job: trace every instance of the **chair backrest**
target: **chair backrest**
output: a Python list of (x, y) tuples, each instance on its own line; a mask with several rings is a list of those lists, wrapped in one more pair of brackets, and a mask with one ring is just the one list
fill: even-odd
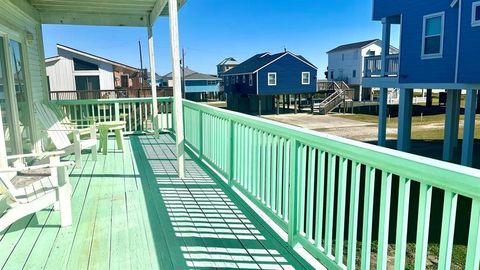
[[(34, 107), (41, 125), (42, 125), (47, 132), (48, 136), (52, 141), (52, 142), (58, 150), (64, 149), (72, 144), (68, 136), (70, 128), (68, 128), (60, 122), (57, 116), (46, 104), (40, 103), (35, 103)], [(64, 131), (58, 131), (60, 130), (66, 130)]]
[[(0, 195), (1, 195), (10, 199), (11, 200), (15, 201), (14, 193), (15, 194), (16, 193), (16, 189), (15, 187), (10, 180), (12, 178), (10, 174), (8, 173), (4, 173), (6, 174), (0, 174)], [(0, 213), (3, 212), (2, 210)]]

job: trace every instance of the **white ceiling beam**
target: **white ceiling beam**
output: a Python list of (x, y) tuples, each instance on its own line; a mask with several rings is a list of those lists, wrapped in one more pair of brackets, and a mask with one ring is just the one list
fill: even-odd
[(149, 25), (152, 26), (153, 26), (156, 20), (160, 15), (165, 8), (167, 4), (167, 0), (157, 0), (149, 16)]
[(154, 5), (150, 4), (134, 4), (130, 3), (130, 4), (123, 3), (115, 4), (115, 5), (107, 3), (100, 2), (95, 4), (82, 2), (74, 3), (60, 2), (58, 3), (38, 3), (33, 6), (39, 9), (46, 9), (60, 7), (68, 8), (73, 9), (78, 7), (81, 8), (100, 8), (123, 9), (139, 9), (151, 11)]
[(92, 25), (115, 26), (123, 26), (146, 27), (148, 24), (148, 14), (142, 15), (127, 15), (103, 14), (100, 16), (97, 14), (88, 14), (60, 12), (41, 12), (41, 23), (46, 24), (59, 24), (82, 25)]
[(47, 8), (39, 8), (40, 14), (47, 13), (61, 13), (65, 12), (69, 13), (73, 10), (78, 14), (84, 14), (86, 15), (91, 14), (104, 15), (102, 14), (119, 15), (145, 16), (148, 16), (150, 9), (119, 9), (111, 8), (97, 7), (99, 8), (93, 7), (69, 7), (71, 8), (63, 7), (51, 7)]
[(38, 11), (31, 5), (25, 0), (1, 0), (0, 2), (0, 6), (5, 5), (12, 5), (23, 12), (24, 15), (33, 19), (37, 21), (40, 19), (40, 15)]
[[(129, 4), (150, 5), (154, 6), (155, 0), (134, 0), (136, 1), (128, 0), (104, 0), (100, 1), (96, 0), (83, 0), (80, 2), (92, 4), (98, 4), (99, 2), (111, 4)], [(78, 0), (30, 0), (31, 4), (34, 5), (40, 4), (55, 3), (66, 3), (75, 4), (79, 2)]]

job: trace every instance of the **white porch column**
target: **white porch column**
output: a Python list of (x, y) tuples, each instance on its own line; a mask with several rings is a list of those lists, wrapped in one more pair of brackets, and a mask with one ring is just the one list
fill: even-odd
[(461, 90), (453, 90), (449, 89), (447, 92), (447, 100), (446, 107), (445, 126), (444, 138), (443, 153), (443, 160), (448, 161), (453, 161), (454, 150), (458, 143), (458, 131), (460, 108), (460, 98)]
[(475, 119), (477, 99), (477, 90), (467, 89), (467, 93), (465, 105), (464, 129), (463, 136), (462, 147), (461, 164), (465, 166), (472, 166), (473, 152), (473, 148), (475, 125)]
[(386, 140), (387, 118), (387, 103), (388, 89), (386, 88), (381, 88), (380, 90), (379, 103), (379, 108), (378, 129), (378, 145), (382, 146), (386, 146)]
[(152, 119), (153, 117), (152, 122), (154, 133), (157, 137), (159, 131), (158, 128), (159, 127), (158, 123), (158, 106), (157, 102), (156, 79), (156, 70), (155, 65), (154, 46), (152, 26), (147, 26), (148, 32), (148, 39), (149, 55), (151, 79), (150, 82), (151, 86), (152, 98)]
[(413, 89), (401, 89), (400, 92), (399, 108), (398, 123), (397, 148), (398, 150), (406, 152), (410, 152), (411, 140), (411, 127), (412, 109), (412, 105)]
[(178, 21), (177, 0), (168, 0), (170, 29), (172, 64), (172, 70), (173, 88), (175, 125), (176, 129), (175, 131), (176, 135), (176, 151), (178, 162), (178, 173), (180, 178), (184, 178), (185, 174), (184, 163), (184, 137), (183, 118), (182, 95), (182, 87), (181, 78), (180, 59), (179, 40), (178, 25)]

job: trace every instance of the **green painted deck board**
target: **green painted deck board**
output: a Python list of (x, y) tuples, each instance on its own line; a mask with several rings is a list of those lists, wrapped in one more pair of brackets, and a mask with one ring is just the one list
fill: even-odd
[(214, 177), (197, 159), (186, 158), (186, 179), (176, 177), (176, 164), (173, 139), (168, 135), (161, 135), (159, 139), (149, 136), (132, 136), (126, 139), (125, 154), (118, 151), (113, 147), (109, 147), (109, 152), (106, 156), (99, 154), (96, 162), (91, 160), (90, 155), (86, 153), (81, 157), (85, 162), (83, 168), (72, 169), (70, 179), (74, 190), (72, 199), (73, 207), (73, 226), (59, 229), (59, 214), (48, 209), (19, 221), (0, 235), (0, 265), (8, 269), (106, 269), (258, 269), (262, 268), (277, 269), (305, 269), (309, 266), (271, 230), (252, 209), (247, 206), (228, 186)]

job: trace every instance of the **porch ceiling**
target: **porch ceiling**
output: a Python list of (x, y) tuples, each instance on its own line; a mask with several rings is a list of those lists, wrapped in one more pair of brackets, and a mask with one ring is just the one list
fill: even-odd
[[(168, 0), (104, 0), (100, 1), (96, 0), (85, 0), (81, 1), (75, 0), (28, 0), (32, 7), (37, 10), (42, 24), (66, 24), (89, 25), (124, 26), (144, 26), (153, 25), (158, 16), (168, 16)], [(178, 0), (179, 9), (187, 0)]]

